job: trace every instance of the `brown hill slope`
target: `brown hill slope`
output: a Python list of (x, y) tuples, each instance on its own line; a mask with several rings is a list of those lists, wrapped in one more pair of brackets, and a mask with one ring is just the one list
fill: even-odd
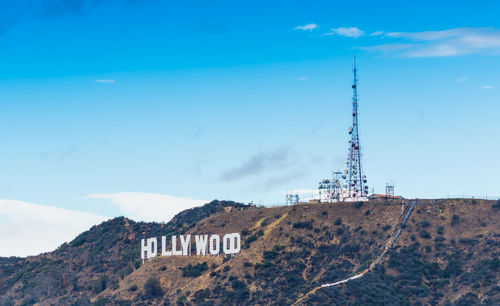
[[(136, 252), (133, 258), (120, 258), (117, 262), (137, 263), (140, 247), (138, 238), (185, 233), (196, 234), (219, 234), (242, 232), (243, 250), (232, 257), (200, 256), (157, 257), (122, 273), (117, 267), (104, 262), (99, 273), (89, 274), (86, 284), (79, 279), (77, 290), (65, 285), (63, 290), (39, 300), (40, 304), (90, 304), (164, 304), (292, 304), (319, 285), (344, 279), (368, 267), (379, 254), (397, 229), (404, 206), (409, 201), (375, 202), (365, 203), (313, 204), (271, 208), (242, 207), (219, 210), (191, 226), (171, 227), (133, 233), (136, 245), (129, 245)], [(492, 200), (420, 200), (394, 246), (375, 269), (363, 277), (338, 286), (319, 289), (300, 302), (307, 304), (443, 304), (447, 302), (461, 304), (481, 303), (492, 304), (500, 302), (499, 222), (500, 205)], [(0, 278), (14, 283), (1, 294), (15, 297), (15, 301), (27, 300), (31, 291), (40, 289), (25, 286), (22, 278), (14, 282), (0, 271)], [(39, 260), (70, 260), (54, 253), (41, 256)], [(18, 260), (8, 265), (26, 269), (29, 264)], [(118, 248), (124, 236), (112, 240)], [(102, 290), (88, 290), (88, 283), (95, 287)], [(81, 273), (81, 267), (75, 267), (73, 273)], [(73, 241), (67, 248), (74, 249)]]
[(500, 259), (500, 225), (498, 221), (500, 206), (500, 201), (462, 200), (437, 200), (419, 201), (405, 228), (386, 258), (375, 270), (364, 277), (341, 286), (324, 288), (303, 302), (320, 304), (326, 300), (334, 300), (337, 304), (366, 303), (375, 300), (385, 304), (421, 304), (440, 305), (445, 304), (468, 305), (500, 305)]
[(93, 299), (107, 288), (116, 288), (118, 284), (124, 277), (140, 267), (140, 253), (139, 244), (141, 238), (160, 235), (185, 232), (199, 221), (213, 214), (221, 213), (229, 209), (245, 209), (250, 206), (228, 201), (220, 201), (216, 200), (203, 206), (186, 210), (178, 214), (168, 224), (158, 223), (138, 223), (123, 217), (113, 219), (96, 226), (81, 234), (69, 243), (65, 243), (56, 250), (52, 252), (26, 258), (0, 258), (0, 305), (18, 304), (22, 303), (26, 305), (38, 303), (43, 305), (58, 304), (70, 304), (81, 299), (84, 303), (89, 298)]
[[(243, 232), (245, 247), (240, 254), (225, 259), (213, 257), (171, 257), (157, 258), (147, 262), (121, 282), (118, 289), (105, 292), (101, 295), (110, 299), (127, 299), (139, 304), (148, 302), (149, 297), (144, 294), (144, 282), (151, 277), (159, 279), (165, 295), (154, 302), (162, 301), (192, 303), (266, 303), (291, 304), (306, 292), (322, 283), (338, 281), (366, 268), (377, 256), (391, 237), (402, 212), (402, 202), (381, 203), (371, 202), (362, 204), (353, 203), (307, 205), (273, 208), (256, 208), (217, 215), (201, 221), (187, 233), (193, 234)], [(384, 273), (378, 270), (372, 274), (387, 277), (384, 283), (388, 288), (380, 289), (367, 288), (381, 294), (385, 302), (397, 304), (404, 303), (443, 303), (447, 300), (456, 301), (468, 293), (476, 294), (480, 300), (495, 298), (498, 282), (498, 214), (493, 201), (443, 200), (439, 201), (419, 201), (406, 226), (391, 252), (383, 261), (381, 267), (388, 267)], [(360, 302), (363, 294), (357, 296), (348, 289), (358, 283), (370, 287), (373, 283), (366, 285), (366, 278), (334, 288), (321, 290), (305, 302), (324, 302), (331, 304), (338, 299), (327, 295), (334, 290), (345, 297), (345, 302)], [(207, 262), (209, 268), (196, 277), (183, 277), (182, 267)], [(383, 297), (385, 292), (394, 292), (389, 297)], [(478, 281), (479, 274), (483, 279)], [(129, 290), (138, 287), (136, 291)]]

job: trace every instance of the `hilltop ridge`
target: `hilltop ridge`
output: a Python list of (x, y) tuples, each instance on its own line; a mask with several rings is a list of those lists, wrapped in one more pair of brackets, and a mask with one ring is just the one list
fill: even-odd
[[(402, 200), (320, 204), (302, 204), (291, 206), (263, 208), (233, 202), (217, 201), (180, 213), (166, 224), (152, 223), (137, 223), (122, 217), (113, 219), (94, 227), (53, 252), (25, 259), (15, 258), (0, 259), (0, 302), (52, 304), (132, 304), (143, 305), (165, 303), (190, 304), (292, 304), (303, 298), (298, 304), (357, 304), (374, 303), (397, 304), (492, 304), (500, 302), (500, 240), (500, 226), (497, 221), (500, 213), (500, 202), (468, 199), (448, 199), (444, 200), (419, 200), (399, 237), (377, 267), (362, 277), (338, 286), (321, 289), (306, 295), (321, 284), (334, 282), (350, 277), (369, 267), (386, 246), (400, 221), (403, 210), (408, 207), (409, 201)], [(160, 257), (140, 263), (140, 239), (155, 236), (178, 234), (230, 233), (239, 231), (242, 236), (242, 251), (234, 256), (194, 256)]]

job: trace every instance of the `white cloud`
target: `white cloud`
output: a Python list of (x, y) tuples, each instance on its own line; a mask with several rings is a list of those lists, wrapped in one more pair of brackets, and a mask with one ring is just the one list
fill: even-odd
[[(437, 31), (407, 32), (393, 32), (387, 33), (382, 37), (397, 40), (393, 43), (364, 47), (360, 49), (394, 54), (404, 57), (445, 57), (472, 54), (500, 54), (500, 31), (492, 28), (457, 28)], [(391, 50), (391, 46), (396, 46)]]
[(391, 32), (386, 34), (387, 37), (402, 38), (406, 38), (419, 41), (423, 41), (438, 40), (457, 36), (461, 35), (464, 29), (457, 28), (459, 29), (453, 29), (437, 31), (410, 32)]
[(454, 56), (459, 55), (465, 53), (454, 45), (445, 44), (436, 45), (425, 47), (421, 47), (414, 49), (406, 51), (404, 54), (405, 57), (418, 57), (416, 58), (425, 57), (441, 57)]
[(60, 245), (65, 242), (69, 242), (82, 232), (89, 229), (93, 225), (98, 224), (106, 220), (106, 217), (90, 213), (75, 211), (51, 206), (47, 206), (14, 200), (0, 199), (0, 256), (23, 256), (36, 255), (40, 253), (54, 250)]
[(112, 79), (100, 79), (95, 81), (98, 83), (115, 83), (116, 81)]
[(326, 35), (336, 35), (348, 37), (353, 38), (357, 38), (365, 35), (365, 33), (356, 27), (338, 27), (340, 28), (335, 28), (331, 29), (331, 32), (323, 34)]
[(398, 43), (394, 43), (392, 44), (384, 44), (372, 46), (364, 47), (359, 47), (359, 49), (367, 51), (379, 52), (384, 54), (386, 55), (401, 51), (406, 50), (412, 47), (412, 44)]
[(317, 24), (311, 23), (312, 24), (307, 24), (302, 26), (298, 26), (293, 29), (296, 30), (311, 31), (319, 27)]
[(297, 79), (297, 80), (302, 81), (306, 80), (309, 78), (306, 76), (302, 76), (298, 78)]
[(456, 82), (460, 82), (458, 83), (464, 82), (470, 79), (469, 77), (465, 76), (463, 77), (462, 77), (456, 80)]
[(131, 192), (124, 192), (120, 193), (112, 193), (108, 194), (98, 193), (88, 195), (86, 198), (91, 199), (102, 199), (111, 201), (112, 205), (118, 208), (123, 215), (136, 221), (144, 221), (167, 222), (176, 214), (186, 209), (187, 209), (205, 204), (207, 201), (194, 199), (183, 197), (176, 197), (167, 195), (151, 193)]
[(377, 31), (373, 32), (369, 35), (372, 36), (379, 36), (384, 34), (384, 32), (382, 31)]
[(493, 89), (493, 86), (486, 85), (482, 85), (484, 86), (481, 86), (481, 88), (486, 90)]

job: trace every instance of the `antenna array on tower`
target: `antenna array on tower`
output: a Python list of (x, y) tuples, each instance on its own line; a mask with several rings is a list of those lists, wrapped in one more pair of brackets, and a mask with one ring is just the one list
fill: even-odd
[(367, 179), (362, 170), (361, 149), (359, 132), (358, 101), (357, 83), (358, 83), (357, 75), (356, 58), (354, 58), (353, 75), (354, 75), (352, 88), (353, 92), (352, 105), (353, 105), (352, 116), (352, 125), (348, 131), (350, 136), (348, 154), (345, 172), (334, 172), (335, 177), (330, 180), (324, 180), (319, 183), (319, 202), (326, 202), (349, 201), (367, 201), (369, 187), (367, 185)]
[(357, 74), (356, 59), (354, 58), (353, 76), (354, 75), (352, 88), (353, 92), (352, 105), (353, 103), (352, 118), (353, 118), (352, 125), (349, 129), (350, 138), (349, 143), (348, 157), (346, 162), (347, 168), (344, 172), (346, 174), (342, 177), (346, 180), (344, 186), (347, 191), (347, 198), (351, 198), (357, 200), (364, 200), (368, 194), (368, 189), (366, 175), (364, 175), (362, 169), (360, 140), (358, 127), (359, 125), (358, 111)]

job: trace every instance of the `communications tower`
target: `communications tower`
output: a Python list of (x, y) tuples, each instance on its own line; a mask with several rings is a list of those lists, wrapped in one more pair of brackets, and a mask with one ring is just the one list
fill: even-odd
[(361, 153), (360, 140), (358, 128), (358, 101), (357, 84), (358, 80), (357, 77), (356, 58), (354, 57), (353, 75), (354, 75), (352, 88), (353, 92), (352, 105), (353, 103), (352, 118), (352, 125), (349, 129), (350, 138), (349, 143), (348, 158), (346, 163), (347, 168), (344, 172), (343, 179), (345, 180), (344, 189), (345, 197), (344, 195), (344, 200), (351, 201), (360, 201), (367, 200), (368, 190), (366, 175), (364, 175), (362, 170)]

